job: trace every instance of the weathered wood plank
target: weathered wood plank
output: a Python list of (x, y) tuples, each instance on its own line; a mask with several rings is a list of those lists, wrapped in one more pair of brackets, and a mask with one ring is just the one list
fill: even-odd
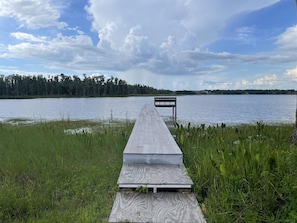
[(178, 222), (180, 223), (185, 222), (190, 223), (188, 222), (206, 223), (201, 210), (195, 197), (193, 193), (178, 193), (165, 192), (161, 193), (117, 193), (116, 199), (109, 218), (109, 222), (126, 222), (124, 221), (133, 222)]
[(162, 119), (159, 115), (156, 109), (153, 105), (145, 105), (140, 114), (135, 124), (131, 134), (124, 151), (123, 158), (124, 163), (132, 163), (173, 164), (182, 164), (182, 153), (172, 136), (166, 125)]
[[(146, 105), (141, 112), (135, 124), (123, 154), (123, 166), (118, 181), (119, 188), (123, 189), (135, 188), (139, 186), (146, 186), (156, 192), (160, 188), (171, 189), (182, 189), (191, 188), (193, 183), (187, 172), (183, 162), (182, 153), (178, 146), (174, 140), (166, 125), (159, 115), (156, 109), (153, 105)], [(117, 195), (108, 222), (200, 222), (204, 223), (206, 222), (196, 199), (193, 193), (183, 193), (179, 190), (179, 192), (166, 192), (150, 193), (124, 192), (122, 189)]]
[[(150, 185), (154, 185), (158, 188), (177, 188), (175, 189), (184, 188), (190, 188), (193, 184), (192, 180), (188, 175), (185, 167), (183, 164), (179, 165), (158, 165), (136, 164), (123, 164), (118, 180), (118, 184), (120, 188), (128, 188), (130, 185), (130, 188), (146, 185), (150, 188)], [(163, 186), (157, 186), (161, 184)]]
[(134, 153), (153, 154), (183, 154), (174, 140), (166, 125), (162, 119), (153, 105), (149, 105), (147, 104), (142, 110), (136, 122), (129, 139), (125, 148), (124, 153), (131, 153), (136, 154)]

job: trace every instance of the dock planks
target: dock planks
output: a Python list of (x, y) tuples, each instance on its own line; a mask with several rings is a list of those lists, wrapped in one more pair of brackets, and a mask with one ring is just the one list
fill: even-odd
[(123, 163), (136, 163), (159, 164), (183, 164), (182, 153), (180, 149), (173, 138), (166, 125), (162, 119), (159, 115), (155, 107), (146, 105), (142, 110), (135, 124), (131, 134), (124, 151), (123, 158)]
[(159, 223), (170, 222), (189, 223), (193, 222), (202, 223), (206, 223), (202, 213), (199, 207), (196, 199), (193, 193), (183, 193), (163, 192), (158, 193), (117, 193), (116, 199), (108, 222), (150, 222)]
[[(193, 222), (204, 223), (206, 222), (194, 194), (190, 191), (193, 183), (184, 166), (182, 153), (178, 146), (174, 140), (166, 125), (159, 115), (156, 109), (153, 105), (145, 105), (137, 119), (123, 154), (123, 165), (117, 182), (120, 190), (117, 194), (111, 213), (109, 217), (109, 222)], [(153, 193), (148, 190), (142, 191), (148, 193), (135, 192), (142, 187), (153, 188)]]
[(136, 164), (123, 164), (118, 181), (119, 188), (136, 188), (141, 186), (145, 186), (153, 189), (156, 193), (158, 189), (191, 189), (193, 183), (191, 179), (188, 175), (185, 167), (183, 164), (179, 165), (158, 165)]

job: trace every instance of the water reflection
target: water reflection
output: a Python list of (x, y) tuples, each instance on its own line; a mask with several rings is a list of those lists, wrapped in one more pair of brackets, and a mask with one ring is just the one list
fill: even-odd
[[(200, 96), (181, 96), (177, 97), (177, 111), (178, 121), (184, 123), (190, 122), (194, 124), (221, 124), (219, 123), (233, 124), (254, 123), (258, 121), (262, 121), (266, 123), (292, 123), (295, 121), (296, 95), (202, 95)], [(0, 100), (0, 121), (12, 119), (55, 120), (67, 119), (76, 120), (86, 119), (95, 120), (107, 120), (112, 119), (132, 120), (136, 119), (143, 105), (149, 103), (153, 103), (154, 97), (128, 97), (120, 98), (116, 97), (114, 98), (56, 98)], [(172, 108), (157, 108), (161, 116), (170, 116), (172, 113)]]

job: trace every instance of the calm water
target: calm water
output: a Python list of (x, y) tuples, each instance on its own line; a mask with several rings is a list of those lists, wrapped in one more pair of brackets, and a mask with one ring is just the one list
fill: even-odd
[[(232, 124), (255, 123), (262, 120), (265, 123), (294, 123), (295, 119), (296, 99), (296, 95), (202, 95), (200, 96), (181, 96), (177, 97), (177, 114), (179, 122), (185, 123), (190, 122), (194, 124), (201, 124), (201, 123), (213, 125), (223, 123)], [(153, 103), (154, 97), (128, 97), (124, 98), (72, 98), (26, 99), (0, 100), (0, 121), (5, 121), (10, 119), (21, 118), (37, 120), (52, 120), (71, 119), (75, 120), (86, 119), (97, 120), (122, 119), (136, 119), (143, 105), (149, 103)], [(171, 108), (157, 108), (161, 116), (170, 116), (172, 112)]]

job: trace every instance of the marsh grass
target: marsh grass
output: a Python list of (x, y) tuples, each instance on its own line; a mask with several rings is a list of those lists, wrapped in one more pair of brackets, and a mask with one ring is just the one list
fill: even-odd
[[(0, 222), (107, 222), (117, 190), (117, 181), (122, 164), (122, 154), (132, 129), (133, 123), (103, 123), (83, 121), (66, 121), (57, 122), (8, 124), (0, 123)], [(184, 155), (184, 161), (188, 171), (194, 183), (194, 192), (209, 222), (297, 222), (297, 146), (290, 143), (290, 137), (293, 131), (293, 126), (284, 125), (276, 126), (257, 123), (252, 126), (227, 126), (223, 124), (216, 126), (186, 126), (178, 125), (171, 130)], [(74, 134), (65, 134), (65, 130), (80, 129), (92, 129), (91, 133), (82, 131), (74, 132)]]
[(290, 143), (290, 137), (293, 131), (293, 126), (284, 125), (278, 126), (269, 126), (259, 122), (252, 126), (244, 126), (228, 127), (224, 124), (207, 127), (204, 125), (194, 127), (188, 126), (177, 125), (173, 133), (184, 155), (184, 161), (190, 175), (194, 182), (194, 192), (200, 204), (203, 204), (205, 214), (209, 222), (297, 222), (297, 146)]
[[(21, 124), (15, 125), (0, 123), (0, 222), (107, 222), (114, 200), (119, 172), (122, 165), (122, 154), (133, 125), (129, 123), (119, 123), (115, 125), (107, 125), (100, 123), (81, 121), (60, 121), (25, 125)], [(93, 133), (71, 134), (64, 134), (64, 129), (80, 128), (85, 126), (93, 128)]]

